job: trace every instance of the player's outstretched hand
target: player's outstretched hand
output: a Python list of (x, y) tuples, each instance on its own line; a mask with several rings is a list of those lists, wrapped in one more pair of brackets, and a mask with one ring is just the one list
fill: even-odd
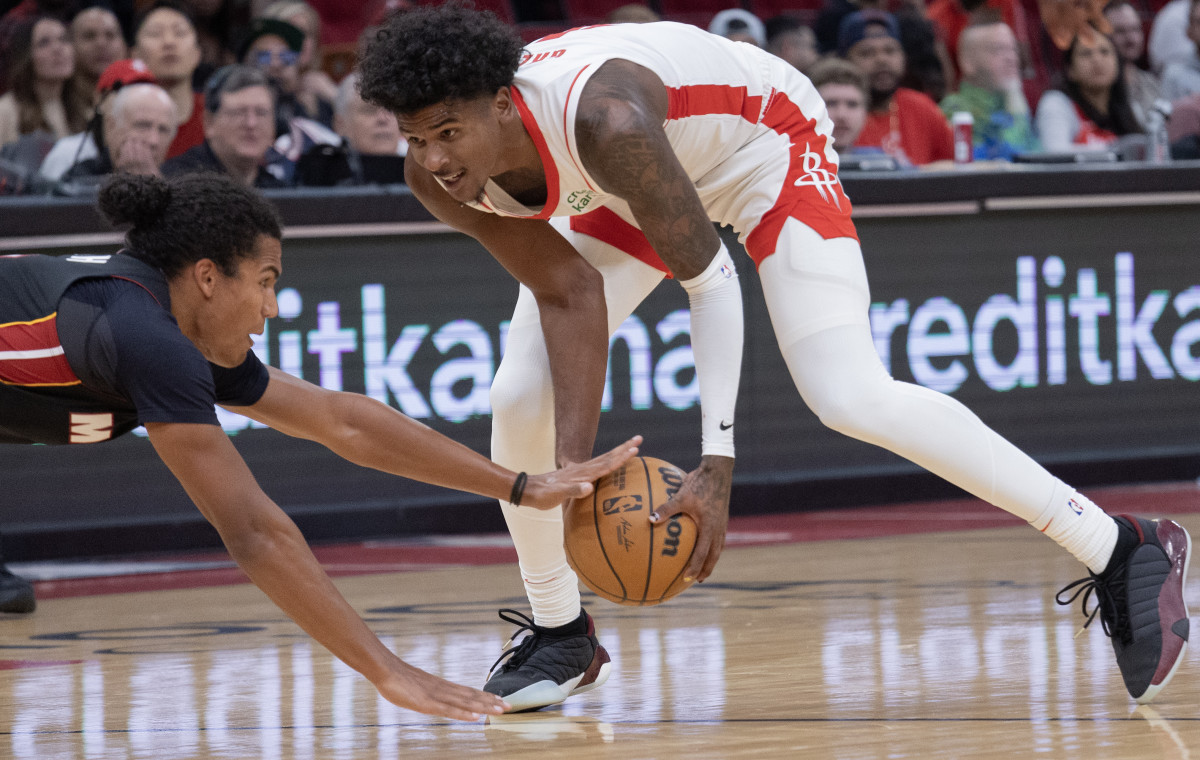
[(1054, 44), (1061, 50), (1067, 50), (1076, 36), (1080, 36), (1084, 42), (1090, 44), (1096, 31), (1106, 34), (1110, 33), (1111, 27), (1102, 10), (1108, 0), (1038, 0), (1039, 12), (1047, 32)]
[(422, 713), (468, 721), (478, 720), (481, 716), (501, 714), (512, 708), (505, 701), (490, 693), (453, 683), (407, 664), (401, 661), (396, 669), (376, 685), (379, 692), (385, 699), (399, 706)]
[(695, 548), (684, 574), (685, 580), (694, 579), (701, 583), (711, 574), (724, 547), (729, 514), (729, 501), (734, 460), (728, 457), (704, 456), (699, 468), (688, 474), (678, 492), (666, 503), (649, 516), (652, 522), (663, 522), (680, 513), (688, 515), (697, 525), (697, 538)]
[(594, 481), (615, 470), (638, 453), (638, 447), (642, 441), (642, 436), (635, 436), (622, 444), (599, 456), (585, 462), (566, 465), (561, 469), (539, 475), (529, 476), (520, 505), (544, 509), (551, 509), (568, 501), (586, 496), (594, 490)]

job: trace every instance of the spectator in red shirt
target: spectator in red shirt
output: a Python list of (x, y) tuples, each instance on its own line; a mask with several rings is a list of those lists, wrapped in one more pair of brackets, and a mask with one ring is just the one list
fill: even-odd
[(158, 0), (140, 18), (136, 26), (133, 54), (145, 62), (156, 80), (170, 95), (176, 106), (176, 112), (180, 121), (176, 135), (168, 150), (168, 158), (179, 155), (204, 141), (204, 106), (202, 96), (193, 90), (193, 75), (201, 61), (201, 50), (195, 25), (186, 7), (172, 0)]
[(953, 139), (950, 125), (936, 103), (924, 93), (898, 86), (905, 73), (905, 56), (900, 43), (898, 24), (892, 15), (881, 11), (868, 10), (849, 14), (839, 26), (838, 45), (839, 55), (857, 67), (866, 75), (870, 91), (870, 108), (866, 124), (855, 143), (855, 147), (877, 147), (904, 166), (920, 165), (953, 158)]

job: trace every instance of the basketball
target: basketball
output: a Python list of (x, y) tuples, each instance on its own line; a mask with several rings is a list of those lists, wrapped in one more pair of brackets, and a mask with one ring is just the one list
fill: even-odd
[(656, 605), (680, 593), (692, 583), (683, 580), (683, 573), (694, 549), (697, 532), (694, 522), (687, 515), (679, 515), (661, 524), (650, 523), (649, 515), (675, 493), (683, 482), (686, 473), (668, 462), (650, 457), (633, 457), (621, 468), (597, 481), (593, 494), (569, 504), (564, 514), (564, 541), (568, 562), (585, 585), (599, 596), (617, 604), (636, 606)]

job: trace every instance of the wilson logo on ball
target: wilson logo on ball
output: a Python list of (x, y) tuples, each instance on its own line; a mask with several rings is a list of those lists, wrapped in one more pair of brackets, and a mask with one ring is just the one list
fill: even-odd
[(662, 556), (668, 556), (673, 557), (677, 554), (683, 529), (679, 522), (679, 516), (674, 516), (668, 522), (666, 528), (667, 536), (663, 541)]

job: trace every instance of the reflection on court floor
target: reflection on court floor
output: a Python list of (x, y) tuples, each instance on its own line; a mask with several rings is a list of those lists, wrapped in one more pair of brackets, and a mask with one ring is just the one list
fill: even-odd
[[(20, 760), (139, 758), (260, 758), (267, 760), (458, 757), (480, 752), (517, 757), (535, 750), (575, 758), (765, 757), (866, 758), (1050, 757), (1055, 758), (1187, 758), (1200, 743), (1200, 672), (1192, 652), (1154, 708), (1137, 710), (1125, 693), (1098, 621), (1076, 639), (1083, 616), (1054, 604), (1054, 592), (1081, 573), (1073, 560), (1027, 527), (730, 549), (712, 580), (657, 608), (621, 608), (593, 598), (586, 600), (614, 662), (614, 675), (603, 688), (546, 711), (471, 724), (420, 716), (382, 701), (368, 682), (309, 640), (250, 585), (50, 600), (33, 616), (0, 621), (0, 755)], [(511, 630), (494, 616), (496, 607), (521, 605), (511, 567), (466, 567), (340, 579), (338, 584), (394, 651), (411, 663), (461, 683), (480, 684)], [(1200, 519), (1178, 519), (1199, 534)], [(1199, 605), (1194, 583), (1188, 602)]]

